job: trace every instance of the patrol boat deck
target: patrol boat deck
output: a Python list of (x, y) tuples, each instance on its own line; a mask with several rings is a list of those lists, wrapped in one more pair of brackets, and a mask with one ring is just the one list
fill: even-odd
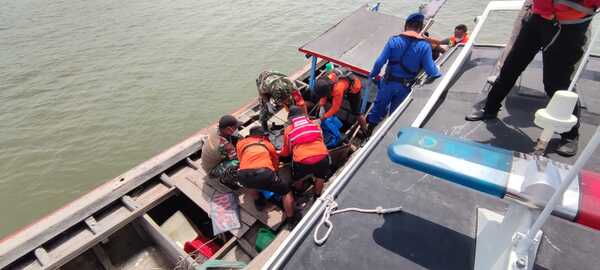
[[(379, 216), (353, 213), (336, 215), (331, 218), (335, 228), (324, 246), (316, 246), (312, 239), (313, 225), (285, 265), (285, 269), (473, 269), (476, 229), (476, 207), (483, 207), (504, 212), (507, 206), (505, 201), (444, 181), (418, 171), (399, 166), (388, 159), (387, 147), (393, 143), (400, 128), (409, 126), (432, 94), (432, 85), (414, 91), (413, 99), (405, 111), (359, 167), (336, 199), (340, 208), (351, 207), (368, 208), (402, 206), (402, 213)], [(520, 86), (516, 86), (506, 100), (498, 120), (483, 122), (465, 122), (464, 118), (485, 95), (487, 89), (486, 78), (492, 71), (502, 48), (476, 46), (469, 61), (454, 85), (450, 89), (423, 128), (449, 135), (525, 153), (531, 153), (541, 130), (533, 125), (533, 115), (536, 110), (545, 106), (548, 99), (521, 95), (526, 91), (533, 89), (541, 89), (541, 62), (539, 58), (532, 63), (526, 73)], [(600, 263), (600, 232), (553, 216), (543, 229), (546, 234), (537, 258), (536, 269), (596, 269)], [(593, 56), (578, 88), (586, 104), (599, 104), (600, 95), (596, 90), (600, 85), (600, 58)], [(582, 112), (580, 147), (586, 144), (600, 120), (595, 108), (589, 107)], [(600, 167), (600, 152), (596, 151), (593, 159), (585, 165), (587, 170), (597, 171)], [(565, 158), (550, 152), (550, 158), (572, 164), (575, 158)], [(556, 139), (551, 142), (550, 148), (554, 147)]]
[[(434, 93), (438, 90), (442, 80), (413, 90), (411, 100), (406, 101), (396, 114), (397, 118), (389, 120), (389, 130), (363, 153), (364, 159), (350, 160), (355, 169), (344, 171), (340, 177), (347, 177), (347, 181), (337, 181), (325, 194), (334, 194), (339, 208), (355, 207), (370, 209), (377, 207), (402, 207), (402, 212), (383, 215), (376, 215), (351, 212), (332, 216), (333, 230), (326, 242), (320, 246), (313, 241), (313, 235), (323, 213), (324, 204), (316, 205), (282, 245), (268, 263), (268, 269), (474, 269), (477, 229), (477, 208), (481, 207), (505, 214), (509, 205), (507, 201), (448, 182), (422, 172), (396, 164), (388, 158), (388, 147), (394, 143), (399, 129), (413, 125), (416, 119), (424, 120), (421, 127), (439, 133), (523, 153), (532, 153), (541, 129), (532, 124), (535, 111), (546, 106), (547, 100), (543, 91), (541, 54), (531, 63), (505, 101), (497, 120), (482, 122), (466, 122), (463, 117), (480, 106), (490, 88), (487, 77), (494, 74), (504, 48), (499, 46), (474, 45), (462, 65), (427, 117), (419, 119)], [(598, 269), (600, 262), (600, 231), (553, 216), (543, 227), (544, 234), (533, 269)], [(600, 102), (600, 57), (592, 56), (576, 86), (584, 107), (581, 118), (580, 137), (580, 152), (587, 143), (600, 122), (600, 112), (596, 105)], [(558, 139), (557, 134), (548, 146), (547, 158), (572, 165), (577, 157), (566, 158), (553, 153)], [(596, 150), (584, 169), (600, 172), (600, 151)], [(448, 62), (454, 62), (464, 48), (456, 52)], [(452, 72), (447, 65), (442, 69), (445, 77)], [(322, 227), (321, 236), (327, 228)]]

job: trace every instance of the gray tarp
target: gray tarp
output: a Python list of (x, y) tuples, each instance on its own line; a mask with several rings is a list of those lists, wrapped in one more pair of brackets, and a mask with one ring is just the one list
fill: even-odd
[(300, 51), (309, 55), (314, 56), (351, 68), (353, 71), (367, 75), (370, 71), (376, 59), (387, 41), (391, 36), (400, 34), (403, 31), (404, 19), (402, 18), (371, 11), (366, 8), (361, 8), (356, 11), (329, 29), (318, 37), (299, 48)]

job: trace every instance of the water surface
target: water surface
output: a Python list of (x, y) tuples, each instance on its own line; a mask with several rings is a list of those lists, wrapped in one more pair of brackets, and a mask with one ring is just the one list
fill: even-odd
[[(267, 69), (291, 72), (305, 64), (306, 59), (296, 49), (327, 29), (334, 23), (365, 3), (361, 1), (291, 1), (287, 0), (243, 1), (180, 0), (176, 1), (54, 0), (5, 0), (0, 7), (0, 236), (13, 231), (56, 209), (100, 184), (133, 167), (216, 120), (220, 115), (234, 110), (256, 95), (254, 80), (261, 71)], [(432, 34), (444, 36), (459, 22), (474, 27), (473, 17), (483, 11), (487, 1), (473, 0), (450, 0), (439, 15)], [(382, 1), (381, 11), (404, 17), (424, 1)], [(501, 41), (511, 27), (513, 16), (501, 16), (490, 24), (498, 30), (486, 33), (486, 38)]]

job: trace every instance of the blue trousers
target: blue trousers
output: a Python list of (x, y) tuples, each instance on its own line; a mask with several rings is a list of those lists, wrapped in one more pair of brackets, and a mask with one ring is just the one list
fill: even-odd
[(406, 97), (410, 91), (404, 84), (393, 82), (387, 82), (384, 80), (380, 80), (378, 87), (378, 92), (372, 108), (367, 117), (368, 123), (372, 125), (376, 125), (383, 120), (386, 116), (394, 111), (401, 103)]

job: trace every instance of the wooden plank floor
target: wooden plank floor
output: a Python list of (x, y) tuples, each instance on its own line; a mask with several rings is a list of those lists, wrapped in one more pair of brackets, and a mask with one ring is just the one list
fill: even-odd
[[(242, 220), (247, 219), (244, 216), (248, 214), (262, 223), (272, 229), (277, 229), (282, 224), (285, 219), (283, 212), (280, 208), (274, 205), (270, 205), (263, 211), (257, 211), (252, 200), (248, 200), (246, 195), (240, 191), (239, 200), (241, 210)], [(210, 196), (212, 196), (213, 192), (226, 192), (231, 191), (226, 187), (220, 185), (216, 179), (211, 179), (206, 176), (203, 170), (201, 170), (191, 172), (192, 168), (187, 168), (178, 172), (171, 177), (174, 178), (179, 177), (180, 174), (184, 174), (194, 185), (203, 191), (203, 193), (208, 194), (208, 202), (210, 202)], [(199, 161), (192, 160), (193, 163), (198, 165)]]

